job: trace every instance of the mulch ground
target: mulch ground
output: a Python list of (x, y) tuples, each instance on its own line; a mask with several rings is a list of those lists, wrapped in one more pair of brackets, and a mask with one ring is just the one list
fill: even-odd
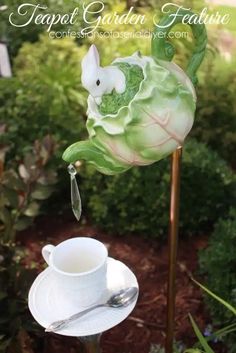
[[(82, 226), (70, 219), (66, 220), (58, 217), (54, 219), (41, 219), (34, 228), (23, 232), (19, 237), (20, 242), (28, 248), (27, 264), (34, 262), (39, 270), (43, 268), (44, 262), (41, 256), (41, 248), (47, 243), (57, 244), (66, 239), (76, 236), (91, 236), (105, 243), (108, 248), (109, 256), (122, 261), (132, 269), (138, 280), (140, 288), (140, 294), (136, 308), (127, 319), (117, 326), (102, 334), (101, 345), (103, 353), (149, 353), (151, 344), (164, 344), (165, 334), (167, 274), (168, 274), (168, 254), (167, 243), (145, 237), (130, 235), (122, 237), (115, 234), (109, 235), (86, 224)], [(206, 246), (207, 238), (203, 236), (192, 238), (185, 238), (180, 236), (178, 255), (175, 336), (177, 341), (182, 341), (188, 348), (197, 341), (188, 318), (190, 312), (202, 331), (211, 322), (204, 305), (202, 292), (189, 278), (188, 273), (192, 273), (199, 279), (197, 274), (198, 266), (197, 254), (199, 250)], [(42, 353), (62, 353), (66, 352), (77, 353), (81, 351), (80, 343), (75, 339), (47, 333), (46, 342)], [(216, 347), (218, 352), (224, 353), (224, 348)]]

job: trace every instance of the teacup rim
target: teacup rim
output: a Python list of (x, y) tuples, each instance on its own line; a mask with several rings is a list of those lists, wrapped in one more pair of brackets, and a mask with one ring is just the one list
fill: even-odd
[[(108, 250), (104, 243), (92, 237), (88, 236), (84, 236), (82, 237), (75, 237), (66, 239), (59, 243), (60, 244), (55, 245), (55, 248), (66, 242), (71, 240), (82, 239), (90, 240), (95, 241), (103, 245), (105, 252), (105, 258), (103, 262), (94, 268), (88, 271), (82, 272), (68, 272), (58, 269), (53, 263), (53, 261), (50, 261), (50, 267), (56, 272), (63, 275), (67, 276), (76, 277), (80, 277), (85, 276), (91, 274), (95, 272), (99, 269), (102, 268), (107, 261), (108, 257)], [(53, 253), (52, 256), (53, 258)]]

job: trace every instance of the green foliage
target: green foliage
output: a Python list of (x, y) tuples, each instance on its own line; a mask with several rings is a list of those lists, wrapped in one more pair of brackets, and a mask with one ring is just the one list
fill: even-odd
[(235, 36), (236, 34), (236, 25), (235, 21), (236, 17), (236, 10), (235, 6), (231, 6), (223, 5), (223, 3), (222, 1), (222, 5), (220, 5), (215, 8), (214, 7), (214, 12), (217, 10), (221, 16), (224, 16), (226, 14), (230, 14), (230, 21), (226, 24), (220, 26), (225, 30), (223, 31), (228, 30), (234, 34)]
[(201, 332), (196, 323), (191, 315), (189, 315), (192, 326), (201, 346), (204, 350), (204, 353), (214, 353), (210, 346), (209, 345), (206, 339)]
[(228, 62), (219, 57), (208, 61), (200, 75), (200, 83), (197, 90), (198, 100), (196, 118), (191, 135), (197, 138), (198, 140), (206, 143), (219, 153), (222, 157), (228, 160), (229, 162), (234, 163), (236, 146), (236, 121), (235, 117), (236, 113), (236, 103), (235, 99), (236, 91), (236, 61)]
[(206, 145), (190, 139), (184, 147), (182, 171), (181, 174), (181, 195), (180, 218), (180, 227), (188, 232), (197, 233), (209, 230), (221, 215), (225, 215), (230, 207), (234, 202), (236, 194), (236, 180), (235, 176), (224, 160), (219, 157), (217, 153), (206, 146)]
[[(209, 245), (200, 255), (200, 265), (202, 270), (207, 276), (208, 287), (214, 289), (215, 293), (231, 304), (236, 308), (236, 275), (235, 271), (236, 265), (235, 255), (236, 251), (236, 209), (231, 209), (230, 213), (226, 218), (221, 218), (216, 225), (214, 232), (209, 241)], [(225, 311), (224, 307), (219, 303), (215, 302), (214, 299), (206, 297), (206, 300), (211, 312), (214, 323), (219, 325), (232, 323), (236, 316), (230, 311)], [(236, 346), (235, 344), (236, 340), (236, 334), (234, 333), (227, 338), (229, 345), (229, 352), (235, 352)]]
[[(40, 34), (47, 31), (48, 25), (36, 25), (33, 21), (26, 26), (22, 27), (16, 27), (10, 24), (9, 20), (9, 16), (12, 12), (16, 15), (11, 18), (15, 24), (26, 23), (29, 19), (32, 13), (32, 10), (27, 9), (28, 13), (22, 19), (17, 13), (18, 7), (24, 3), (20, 0), (7, 0), (3, 2), (7, 7), (5, 11), (0, 11), (0, 39), (5, 39), (8, 43), (10, 54), (12, 58), (17, 55), (18, 51), (24, 42), (30, 42), (35, 43), (38, 39)], [(62, 15), (72, 13), (75, 7), (80, 8), (76, 18), (76, 22), (74, 25), (68, 24), (63, 25), (59, 23), (52, 26), (52, 31), (56, 31), (66, 32), (69, 30), (79, 32), (84, 27), (83, 16), (83, 7), (80, 0), (67, 1), (45, 0), (40, 6), (48, 7), (44, 10), (39, 8), (36, 12), (36, 15), (41, 14), (45, 15), (47, 13), (52, 15), (57, 13)], [(30, 4), (37, 5), (40, 3), (36, 0), (31, 0)], [(21, 12), (25, 12), (22, 9)]]
[[(81, 188), (84, 202), (87, 206), (92, 219), (106, 230), (124, 234), (128, 232), (146, 234), (151, 237), (166, 234), (168, 225), (170, 176), (170, 159), (165, 159), (156, 164), (143, 168), (133, 168), (126, 173), (110, 177), (102, 175), (87, 167), (80, 172), (83, 178)], [(223, 160), (219, 158), (217, 154), (209, 149), (204, 145), (193, 140), (185, 144), (182, 167), (180, 223), (181, 231), (185, 233), (198, 233), (207, 229), (217, 220), (220, 215), (225, 214), (233, 201), (235, 192), (235, 177)]]
[(65, 166), (61, 158), (63, 150), (72, 142), (81, 139), (85, 130), (85, 115), (87, 92), (81, 88), (80, 76), (81, 72), (80, 62), (87, 49), (86, 46), (78, 47), (74, 41), (70, 39), (56, 40), (51, 40), (45, 36), (40, 37), (39, 42), (33, 44), (28, 42), (24, 44), (15, 60), (14, 72), (16, 77), (9, 79), (0, 79), (0, 124), (7, 124), (7, 129), (1, 138), (4, 143), (10, 144), (10, 148), (6, 155), (6, 162), (17, 159), (23, 159), (26, 153), (30, 151), (35, 140), (42, 140), (46, 134), (50, 134), (56, 142), (58, 147), (51, 157), (50, 162), (59, 173), (59, 184), (57, 188), (58, 193), (52, 197), (57, 197), (56, 201), (58, 210), (62, 209), (61, 205), (65, 203), (61, 196), (66, 185), (68, 175), (64, 172)]
[[(208, 342), (213, 338), (218, 338), (222, 339), (222, 337), (229, 334), (230, 333), (236, 332), (236, 322), (219, 330), (212, 335), (208, 336), (209, 337), (204, 337), (193, 318), (189, 313), (189, 317), (195, 333), (198, 339), (199, 343), (199, 344), (204, 350), (199, 352), (208, 353), (214, 353), (212, 349), (209, 345)], [(205, 291), (208, 296), (208, 298), (214, 299), (217, 303), (221, 305), (222, 309), (226, 309), (232, 313), (233, 313), (235, 319), (236, 313), (236, 307), (233, 307), (231, 304), (215, 294), (215, 293), (211, 291), (206, 287), (201, 284), (194, 279), (192, 277), (192, 279), (199, 287)], [(189, 349), (184, 352), (187, 353), (194, 353), (198, 351), (194, 349)], [(229, 349), (233, 348), (231, 345)]]
[(5, 163), (5, 155), (9, 147), (3, 144), (0, 150), (0, 191), (1, 195), (0, 210), (0, 231), (1, 241), (5, 243), (11, 242), (15, 240), (15, 233), (26, 228), (31, 225), (33, 220), (39, 213), (42, 201), (48, 198), (53, 191), (53, 186), (56, 181), (56, 171), (50, 168), (49, 161), (55, 150), (55, 146), (53, 141), (50, 136), (46, 136), (41, 142), (35, 141), (32, 151), (25, 154), (24, 158), (17, 160), (17, 158), (8, 163)]
[(83, 177), (81, 186), (82, 198), (87, 206), (89, 215), (91, 216), (93, 221), (103, 227), (104, 229), (122, 234), (129, 232), (145, 233), (148, 229), (148, 235), (158, 235), (162, 234), (168, 222), (168, 196), (164, 193), (168, 192), (167, 186), (169, 178), (167, 159), (158, 163), (159, 168), (155, 165), (143, 168), (133, 168), (124, 174), (112, 176), (105, 176), (95, 171), (91, 167), (86, 167), (82, 174)]
[[(184, 345), (180, 342), (174, 342), (173, 351), (175, 353), (215, 353), (212, 349), (209, 344), (210, 341), (217, 338), (222, 339), (222, 337), (229, 334), (229, 333), (236, 332), (236, 321), (231, 325), (218, 330), (211, 335), (206, 337), (202, 334), (197, 324), (193, 318), (191, 314), (189, 314), (189, 318), (198, 341), (192, 348), (185, 349)], [(193, 282), (199, 286), (203, 291), (205, 291), (209, 298), (213, 298), (216, 303), (218, 302), (221, 305), (223, 310), (227, 309), (233, 313), (235, 318), (236, 312), (236, 307), (234, 307), (230, 304), (201, 284), (192, 277)], [(159, 345), (151, 345), (150, 353), (165, 353), (165, 349)]]
[[(83, 122), (83, 113), (86, 107), (86, 97), (85, 92), (82, 88), (80, 80), (81, 72), (80, 62), (88, 47), (84, 46), (78, 47), (72, 39), (51, 40), (44, 34), (36, 44), (25, 43), (14, 62), (14, 70), (22, 85), (25, 82), (30, 89), (26, 90), (26, 84), (24, 85), (27, 95), (36, 95), (38, 106), (42, 114), (46, 114), (47, 121), (55, 123), (52, 128), (57, 126), (62, 128), (71, 132), (75, 130), (79, 134), (81, 130), (81, 122)], [(43, 125), (40, 118), (38, 116), (38, 121)]]
[[(18, 6), (22, 4), (22, 0), (5, 0), (3, 4), (7, 6), (6, 10), (0, 11), (0, 39), (5, 39), (7, 42), (10, 54), (12, 57), (15, 56), (18, 50), (24, 41), (29, 41), (33, 42), (37, 41), (39, 33), (43, 30), (43, 27), (37, 26), (30, 24), (25, 27), (20, 27), (22, 28), (12, 26), (9, 22), (9, 16), (12, 11), (16, 12)], [(31, 3), (34, 4), (38, 4), (37, 0), (32, 0)]]
[(13, 352), (17, 352), (21, 353), (28, 352), (32, 352), (31, 346), (32, 344), (28, 332), (37, 332), (37, 325), (30, 315), (27, 304), (27, 296), (30, 282), (31, 284), (35, 276), (35, 272), (33, 270), (25, 269), (20, 263), (22, 255), (22, 251), (14, 245), (4, 245), (0, 244), (0, 310), (1, 314), (0, 325), (0, 353)]
[(0, 122), (8, 125), (7, 137), (12, 145), (11, 151), (7, 158), (13, 158), (17, 154), (23, 154), (36, 139), (40, 139), (47, 134), (53, 135), (55, 140), (59, 142), (61, 149), (57, 151), (61, 162), (61, 156), (64, 146), (68, 145), (70, 141), (77, 140), (85, 129), (85, 125), (83, 117), (86, 103), (86, 96), (80, 92), (81, 88), (80, 77), (80, 60), (86, 50), (85, 46), (78, 48), (73, 40), (69, 39), (59, 40), (51, 40), (45, 36), (42, 36), (37, 44), (26, 43), (21, 49), (15, 61), (15, 70), (16, 77), (11, 79), (0, 79)]

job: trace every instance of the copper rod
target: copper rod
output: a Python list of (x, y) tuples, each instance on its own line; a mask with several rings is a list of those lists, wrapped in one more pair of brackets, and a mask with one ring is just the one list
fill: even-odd
[(168, 274), (167, 297), (167, 313), (166, 334), (166, 338), (165, 353), (173, 353), (174, 332), (175, 326), (175, 308), (176, 286), (176, 269), (177, 257), (178, 237), (179, 215), (180, 182), (181, 157), (182, 155), (182, 147), (179, 147), (172, 155), (171, 180), (170, 210), (170, 216), (168, 244)]

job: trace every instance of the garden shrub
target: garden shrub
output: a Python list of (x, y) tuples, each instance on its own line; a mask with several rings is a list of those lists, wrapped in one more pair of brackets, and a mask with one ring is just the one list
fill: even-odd
[(231, 62), (227, 62), (222, 58), (218, 56), (206, 62), (201, 72), (199, 85), (197, 89), (198, 102), (195, 122), (190, 136), (196, 137), (199, 141), (207, 143), (211, 148), (217, 151), (220, 155), (231, 163), (235, 165), (236, 137), (236, 121), (235, 117), (236, 113), (236, 102), (235, 98), (236, 92), (236, 61), (234, 58)]
[[(218, 295), (231, 304), (236, 308), (236, 226), (236, 208), (230, 210), (229, 215), (221, 218), (216, 225), (213, 233), (209, 240), (208, 247), (200, 253), (200, 264), (201, 270), (207, 277), (207, 286)], [(206, 300), (212, 316), (213, 322), (217, 325), (223, 325), (235, 322), (235, 316), (230, 311), (226, 311), (224, 307), (213, 299), (207, 296)], [(236, 349), (236, 332), (226, 337), (229, 347), (229, 353), (235, 353)]]
[(0, 80), (0, 124), (7, 124), (7, 129), (1, 137), (1, 143), (7, 142), (11, 146), (6, 155), (6, 162), (17, 159), (23, 159), (25, 154), (30, 151), (35, 140), (42, 140), (46, 134), (50, 134), (56, 142), (58, 147), (51, 157), (51, 164), (59, 175), (57, 189), (53, 196), (53, 206), (55, 197), (55, 207), (61, 211), (61, 205), (65, 203), (63, 191), (67, 185), (68, 175), (65, 171), (65, 165), (61, 157), (64, 150), (70, 143), (84, 138), (85, 126), (86, 91), (81, 88), (80, 76), (81, 72), (80, 61), (86, 50), (86, 46), (78, 47), (72, 39), (51, 40), (44, 34), (37, 43), (24, 43), (15, 61), (14, 78)]
[[(91, 167), (86, 166), (81, 171), (82, 182), (81, 187), (83, 201), (92, 220), (106, 230), (124, 234), (128, 232), (139, 233), (149, 236), (158, 236), (167, 233), (169, 214), (170, 167), (170, 159), (165, 159), (155, 164), (145, 167), (134, 168), (123, 174), (112, 176), (105, 176), (97, 172)], [(212, 226), (219, 216), (226, 213), (233, 201), (235, 190), (235, 177), (224, 161), (214, 152), (201, 143), (194, 140), (189, 140), (184, 147), (182, 167), (181, 186), (180, 228), (182, 233), (200, 233)]]
[[(84, 124), (83, 118), (87, 104), (87, 95), (81, 84), (81, 60), (87, 50), (87, 45), (78, 47), (73, 39), (69, 38), (52, 40), (46, 35), (41, 35), (38, 43), (25, 43), (22, 47), (14, 61), (14, 72), (26, 89), (26, 83), (33, 92), (25, 92), (29, 95), (36, 95), (38, 106), (41, 110), (43, 114), (47, 114), (48, 123), (54, 122), (54, 129), (57, 124), (59, 128), (54, 133), (59, 133), (61, 128), (68, 130), (73, 134), (75, 130), (78, 136)], [(42, 124), (40, 117), (38, 117), (38, 122)]]
[(80, 64), (79, 60), (83, 55), (86, 49), (84, 48), (79, 49), (73, 40), (69, 39), (57, 40), (51, 40), (43, 35), (38, 43), (25, 43), (21, 49), (15, 61), (15, 78), (0, 80), (0, 122), (8, 125), (7, 136), (12, 145), (12, 149), (7, 157), (14, 158), (15, 154), (23, 154), (34, 141), (41, 138), (47, 134), (51, 134), (58, 141), (59, 145), (58, 154), (61, 162), (61, 155), (64, 149), (71, 141), (75, 141), (80, 138), (85, 130), (85, 124), (84, 120), (86, 101), (85, 91), (81, 93), (80, 72)]
[(48, 133), (50, 128), (46, 124), (44, 110), (40, 110), (37, 105), (37, 99), (31, 90), (24, 91), (23, 86), (17, 78), (7, 79), (2, 78), (0, 81), (0, 121), (1, 125), (7, 124), (7, 129), (4, 134), (4, 136), (1, 135), (1, 140), (7, 141), (11, 148), (7, 155), (7, 160), (13, 158), (17, 155), (22, 157), (26, 151), (27, 152), (36, 138), (41, 138)]
[(211, 229), (213, 225), (221, 215), (225, 215), (234, 202), (236, 194), (236, 178), (230, 167), (227, 164), (219, 155), (204, 144), (190, 139), (184, 146), (183, 159), (181, 177), (180, 221), (180, 226), (182, 230), (192, 233), (199, 233)]
[(0, 310), (1, 314), (0, 327), (0, 353), (13, 352), (17, 352), (21, 353), (28, 352), (33, 352), (32, 347), (32, 341), (30, 338), (29, 333), (36, 333), (39, 329), (39, 327), (29, 312), (27, 302), (27, 297), (30, 283), (32, 283), (37, 271), (24, 268), (21, 264), (22, 254), (23, 256), (22, 250), (14, 245), (4, 245), (0, 244)]
[[(9, 16), (12, 12), (16, 14), (13, 18), (13, 22), (20, 23), (24, 23), (17, 14), (18, 5), (19, 6), (23, 4), (21, 0), (5, 0), (3, 5), (7, 5), (7, 9), (3, 11), (0, 11), (0, 32), (2, 39), (6, 39), (8, 44), (10, 54), (12, 58), (16, 56), (19, 50), (24, 42), (31, 42), (33, 43), (37, 41), (41, 33), (47, 31), (48, 25), (36, 25), (33, 20), (26, 26), (21, 28), (13, 26), (9, 21)], [(64, 14), (68, 14), (72, 12), (76, 6), (80, 9), (77, 15), (75, 24), (65, 24), (63, 25), (60, 23), (55, 24), (52, 28), (53, 31), (61, 31), (66, 32), (69, 30), (78, 32), (84, 27), (83, 14), (83, 6), (80, 0), (66, 1), (48, 0), (44, 0), (43, 4), (40, 4), (47, 7), (47, 11), (38, 9), (36, 14), (47, 14), (45, 13), (53, 14), (57, 13)], [(24, 18), (25, 24), (30, 17), (33, 12), (29, 11)], [(39, 4), (38, 1), (36, 0), (31, 0), (30, 3), (34, 5)], [(78, 42), (82, 39), (77, 39)], [(23, 8), (21, 11), (23, 12)]]
[[(0, 210), (0, 242), (7, 243), (15, 241), (15, 236), (16, 232), (24, 229), (31, 225), (34, 218), (40, 213), (40, 206), (44, 200), (50, 197), (54, 189), (54, 185), (57, 180), (57, 173), (50, 165), (50, 160), (55, 150), (55, 144), (50, 136), (46, 136), (41, 142), (36, 140), (30, 152), (26, 153), (21, 160), (16, 158), (7, 163), (5, 160), (5, 155), (10, 146), (1, 144), (0, 153), (0, 191), (1, 195)], [(4, 134), (5, 127), (1, 126), (1, 135)]]

